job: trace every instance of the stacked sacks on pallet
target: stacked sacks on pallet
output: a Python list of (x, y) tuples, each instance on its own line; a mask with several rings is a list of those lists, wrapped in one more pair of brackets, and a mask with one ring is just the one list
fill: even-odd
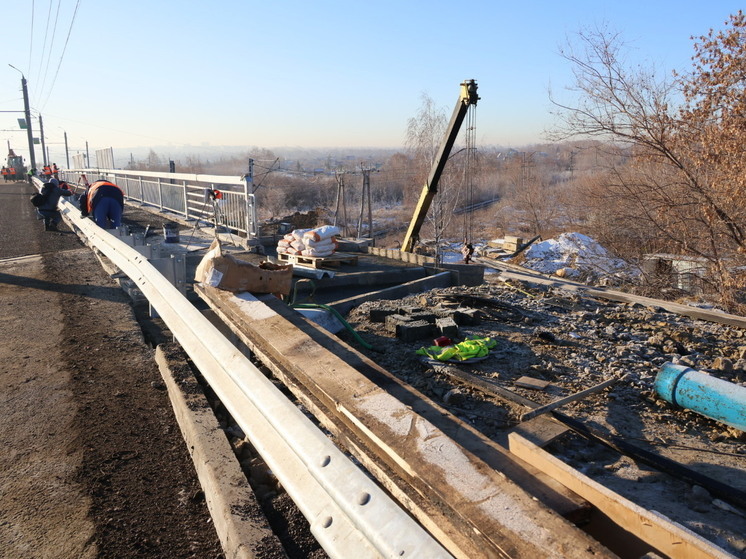
[(336, 236), (341, 233), (341, 229), (335, 226), (325, 225), (312, 229), (297, 229), (286, 235), (278, 242), (277, 253), (296, 256), (319, 257), (324, 257), (332, 255), (336, 250), (338, 246)]
[(306, 247), (303, 241), (303, 234), (312, 230), (310, 229), (297, 229), (285, 235), (278, 243), (277, 250), (277, 254), (301, 255), (301, 253)]
[(335, 226), (325, 225), (308, 231), (303, 234), (303, 241), (307, 247), (301, 251), (303, 256), (323, 257), (332, 255), (336, 251), (338, 244), (335, 237), (341, 233), (341, 229)]

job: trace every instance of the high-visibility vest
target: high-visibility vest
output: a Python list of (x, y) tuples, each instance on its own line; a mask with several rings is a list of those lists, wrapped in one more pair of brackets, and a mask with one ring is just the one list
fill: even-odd
[(2, 175), (7, 175), (9, 171), (7, 168), (3, 167), (2, 170)]
[(124, 196), (123, 190), (117, 185), (113, 183), (103, 180), (99, 180), (91, 184), (86, 194), (85, 200), (86, 204), (86, 211), (90, 214), (93, 210), (92, 201), (98, 190), (102, 186), (111, 186), (115, 188), (122, 193), (122, 196)]
[(11, 175), (15, 175), (15, 169), (16, 168), (12, 167), (10, 168), (9, 169), (9, 174)]

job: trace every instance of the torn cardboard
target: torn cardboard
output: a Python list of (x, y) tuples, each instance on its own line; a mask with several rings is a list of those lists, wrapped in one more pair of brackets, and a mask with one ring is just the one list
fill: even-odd
[(270, 293), (278, 295), (289, 295), (292, 283), (293, 264), (279, 265), (268, 262), (263, 262), (258, 266), (249, 262), (243, 261), (231, 255), (223, 254), (219, 242), (215, 239), (207, 253), (197, 267), (194, 281), (207, 285), (236, 293), (244, 292), (257, 293)]

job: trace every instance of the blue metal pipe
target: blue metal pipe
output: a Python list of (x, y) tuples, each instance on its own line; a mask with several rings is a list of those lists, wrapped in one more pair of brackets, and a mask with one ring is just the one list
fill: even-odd
[(659, 396), (670, 403), (693, 411), (731, 426), (742, 431), (746, 431), (746, 387), (716, 378), (691, 368), (671, 363), (664, 363), (657, 375), (655, 382), (655, 389)]

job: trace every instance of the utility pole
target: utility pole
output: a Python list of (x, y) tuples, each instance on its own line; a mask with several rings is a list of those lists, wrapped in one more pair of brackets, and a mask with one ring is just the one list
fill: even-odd
[(342, 211), (342, 219), (344, 224), (341, 227), (344, 235), (348, 235), (346, 204), (345, 198), (344, 171), (337, 173), (335, 171), (335, 177), (337, 181), (338, 185), (336, 202), (336, 206), (333, 224), (334, 226), (338, 226), (340, 207)]
[(88, 141), (86, 141), (86, 168), (90, 168), (90, 164), (89, 151)]
[(521, 190), (525, 189), (527, 180), (533, 177), (531, 170), (534, 164), (533, 157), (536, 152), (531, 152), (530, 154), (526, 154), (526, 152), (522, 152), (521, 179)]
[(36, 166), (33, 137), (30, 108), (27, 86), (27, 81), (23, 73), (17, 68), (9, 64), (10, 67), (20, 72), (22, 76), (22, 88), (24, 103), (24, 109), (27, 128), (27, 133), (29, 149), (31, 168), (36, 170)]
[(68, 142), (66, 131), (64, 131), (65, 150), (66, 158), (66, 169), (69, 169), (70, 167), (69, 155)]
[(361, 205), (360, 214), (358, 222), (357, 235), (358, 240), (362, 237), (362, 233), (363, 219), (366, 201), (367, 199), (368, 211), (368, 237), (373, 238), (372, 223), (371, 194), (370, 189), (370, 176), (371, 168), (363, 168), (361, 164), (361, 169), (363, 176), (363, 185), (361, 195)]
[(40, 134), (42, 151), (43, 155), (43, 160), (44, 166), (47, 166), (48, 164), (47, 154), (45, 145), (43, 125), (42, 115), (39, 113)]

